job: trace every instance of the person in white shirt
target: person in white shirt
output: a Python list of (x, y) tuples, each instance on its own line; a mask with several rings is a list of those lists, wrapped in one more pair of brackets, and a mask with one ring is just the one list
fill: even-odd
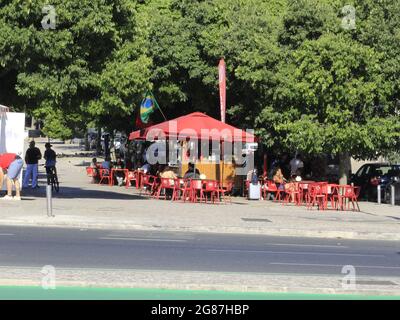
[(150, 171), (151, 167), (149, 163), (145, 163), (144, 165), (140, 167), (140, 171), (141, 170), (146, 174)]
[(303, 170), (304, 166), (304, 164), (301, 158), (300, 154), (297, 154), (295, 158), (294, 158), (290, 161), (291, 175), (291, 176), (296, 175), (297, 175), (299, 172), (301, 176), (301, 174)]

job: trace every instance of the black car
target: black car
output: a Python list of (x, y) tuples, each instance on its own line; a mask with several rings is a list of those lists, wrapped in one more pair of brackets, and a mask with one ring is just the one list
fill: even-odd
[(396, 177), (400, 177), (400, 164), (378, 163), (370, 163), (362, 166), (356, 173), (351, 176), (351, 181), (355, 186), (359, 186), (361, 188), (360, 193), (360, 199), (366, 199), (369, 201), (377, 201), (377, 186), (381, 184), (381, 197), (382, 201), (389, 202), (389, 199), (386, 199), (387, 194), (387, 189), (390, 188), (390, 184), (398, 178)]
[(385, 194), (383, 199), (381, 200), (386, 203), (390, 203), (391, 201), (391, 186), (395, 187), (394, 188), (395, 194), (394, 199), (395, 197), (395, 204), (400, 204), (400, 175), (398, 176), (396, 176), (392, 177), (391, 182), (387, 184), (386, 188), (385, 189)]

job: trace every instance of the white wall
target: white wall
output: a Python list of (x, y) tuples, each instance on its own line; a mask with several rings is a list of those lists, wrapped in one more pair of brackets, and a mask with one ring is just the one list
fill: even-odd
[(18, 113), (8, 112), (4, 114), (0, 114), (0, 153), (15, 153), (23, 158), (24, 158), (24, 146), (25, 132), (24, 128), (25, 124), (25, 113)]

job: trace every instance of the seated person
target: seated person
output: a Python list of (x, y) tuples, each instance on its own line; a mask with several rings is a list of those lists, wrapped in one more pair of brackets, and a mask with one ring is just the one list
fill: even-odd
[(277, 186), (278, 189), (283, 190), (284, 190), (284, 185), (286, 181), (286, 180), (283, 175), (282, 171), (280, 167), (277, 167), (275, 172), (273, 176), (273, 180)]
[(146, 174), (150, 172), (151, 168), (150, 164), (146, 162), (145, 164), (139, 167), (139, 170), (143, 171)]
[[(118, 186), (122, 186), (126, 177), (125, 176), (125, 172), (121, 171), (116, 171), (114, 174), (114, 175), (116, 178), (118, 185)], [(124, 169), (125, 167), (125, 166), (121, 158), (122, 157), (117, 157), (117, 160), (114, 166), (115, 169)]]
[(195, 170), (195, 167), (193, 163), (189, 163), (188, 165), (188, 169), (184, 175), (183, 179), (200, 179), (200, 171), (196, 168)]
[(97, 158), (93, 158), (91, 162), (89, 167), (92, 168), (93, 171), (92, 176), (93, 182), (98, 182), (100, 178), (99, 175), (99, 170), (101, 167), (99, 163), (98, 165)]
[(160, 173), (160, 177), (163, 178), (176, 179), (177, 177), (177, 176), (173, 170), (168, 166), (166, 166)]
[(93, 158), (91, 163), (90, 166), (92, 168), (96, 169), (100, 166), (99, 165), (97, 162), (97, 158)]
[[(7, 174), (6, 178), (7, 190), (7, 195), (1, 199), (8, 200), (21, 200), (20, 191), (20, 183), (19, 181), (23, 165), (23, 161), (21, 157), (15, 154), (8, 153), (6, 154), (0, 155), (0, 188), (2, 187), (5, 176)], [(12, 197), (12, 188), (14, 184), (16, 192), (16, 197)]]
[(105, 175), (108, 175), (110, 172), (110, 170), (112, 166), (111, 161), (111, 159), (108, 155), (108, 158), (107, 156), (103, 162), (102, 161), (101, 167), (102, 169), (106, 169), (106, 171), (102, 173)]

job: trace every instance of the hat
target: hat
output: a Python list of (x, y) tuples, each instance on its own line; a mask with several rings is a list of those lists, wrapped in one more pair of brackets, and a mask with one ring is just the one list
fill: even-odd
[(45, 145), (46, 149), (48, 147), (52, 147), (52, 146), (48, 141)]

